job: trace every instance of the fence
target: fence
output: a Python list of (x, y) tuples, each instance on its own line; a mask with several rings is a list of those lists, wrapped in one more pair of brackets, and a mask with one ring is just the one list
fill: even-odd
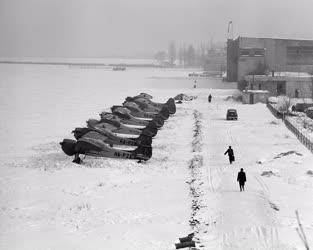
[(298, 126), (292, 123), (288, 118), (288, 116), (284, 116), (284, 114), (268, 103), (267, 106), (271, 112), (276, 118), (281, 119), (282, 119), (285, 125), (290, 131), (294, 133), (300, 142), (305, 146), (313, 153), (313, 140), (311, 140), (307, 134), (303, 132), (303, 128), (302, 126)]
[(313, 141), (311, 141), (309, 137), (302, 131), (302, 127), (298, 126), (295, 125), (291, 123), (288, 119), (288, 117), (287, 117), (283, 120), (287, 128), (294, 133), (300, 142), (305, 146), (313, 153)]
[(273, 104), (267, 103), (267, 106), (268, 108), (274, 116), (278, 119), (282, 119), (283, 117), (283, 113), (279, 111), (275, 108), (271, 105)]

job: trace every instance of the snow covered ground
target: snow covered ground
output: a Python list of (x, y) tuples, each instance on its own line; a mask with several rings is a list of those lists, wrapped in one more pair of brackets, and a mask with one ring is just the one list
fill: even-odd
[[(0, 190), (0, 249), (150, 249), (174, 249), (174, 244), (179, 238), (192, 232), (196, 232), (197, 246), (202, 249), (305, 249), (296, 231), (297, 224), (295, 210), (299, 212), (309, 243), (313, 246), (313, 196), (312, 155), (279, 120), (275, 119), (264, 104), (244, 105), (230, 101), (229, 97), (235, 90), (225, 88), (234, 86), (209, 79), (197, 80), (198, 89), (192, 89), (193, 81), (184, 77), (187, 72), (161, 69), (134, 69), (124, 72), (115, 72), (96, 69), (80, 69), (51, 66), (0, 65), (0, 114), (2, 118), (0, 137), (1, 141)], [(128, 95), (134, 95), (143, 91), (153, 95), (155, 101), (163, 102), (169, 97), (182, 93), (199, 96), (196, 100), (177, 105), (177, 113), (168, 120), (153, 141), (153, 157), (148, 162), (141, 164), (128, 160), (86, 158), (83, 165), (77, 165), (61, 152), (58, 143), (64, 137), (70, 137), (70, 131), (76, 126), (82, 126), (88, 118), (97, 117), (99, 112), (121, 102)], [(236, 179), (239, 169), (243, 167), (247, 175), (246, 192), (240, 192)], [(239, 121), (225, 121), (227, 108), (237, 108)], [(224, 152), (230, 144), (234, 149), (236, 161), (230, 166)], [(207, 103), (208, 92), (213, 95), (212, 104)]]

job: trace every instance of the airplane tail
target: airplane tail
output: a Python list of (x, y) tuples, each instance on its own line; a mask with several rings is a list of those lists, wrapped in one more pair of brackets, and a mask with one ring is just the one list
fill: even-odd
[(155, 116), (152, 121), (148, 122), (151, 124), (154, 124), (157, 128), (161, 128), (164, 124), (164, 120), (160, 114), (159, 114)]
[(77, 140), (83, 136), (87, 133), (93, 130), (89, 128), (75, 128), (72, 132), (74, 136)]
[(170, 114), (174, 114), (176, 113), (176, 109), (175, 100), (173, 98), (169, 98), (167, 102), (166, 103), (167, 108), (168, 106), (169, 112)]
[(159, 113), (159, 115), (161, 115), (164, 120), (167, 120), (168, 119), (170, 114), (169, 109), (167, 106), (168, 105), (164, 105)]
[(152, 132), (156, 134), (158, 130), (158, 129), (161, 127), (157, 125), (155, 121), (151, 120), (153, 121), (150, 121), (148, 125), (147, 124), (146, 128), (149, 128)]
[(143, 146), (142, 145), (138, 146), (133, 152), (134, 152), (135, 159), (138, 159), (139, 161), (143, 160), (145, 161), (149, 160), (152, 156), (152, 147), (150, 146)]
[(124, 103), (123, 104), (127, 102), (132, 102), (136, 99), (135, 98), (131, 97), (126, 97)]
[(142, 134), (137, 138), (136, 139), (137, 145), (147, 146), (151, 146), (152, 142), (152, 138), (151, 136), (147, 136), (147, 135)]
[(157, 134), (157, 129), (152, 127), (147, 126), (147, 127), (142, 130), (141, 134), (146, 136), (153, 137)]

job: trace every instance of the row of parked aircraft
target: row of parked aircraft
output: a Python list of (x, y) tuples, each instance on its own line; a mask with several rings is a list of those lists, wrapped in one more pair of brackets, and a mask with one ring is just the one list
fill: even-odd
[[(122, 105), (115, 105), (111, 107), (111, 112), (101, 112), (99, 120), (91, 119), (87, 120), (87, 127), (81, 128), (75, 128), (72, 132), (76, 140), (68, 139), (64, 139), (60, 144), (64, 153), (69, 156), (74, 156), (73, 162), (79, 164), (82, 162), (80, 155), (128, 159), (134, 159), (140, 162), (149, 160), (152, 156), (152, 139), (170, 116), (176, 112), (175, 100), (171, 98), (165, 103), (161, 103), (153, 102), (151, 94), (141, 93), (133, 97), (127, 97)], [(131, 150), (127, 149), (121, 149), (121, 145), (131, 147), (135, 148)]]

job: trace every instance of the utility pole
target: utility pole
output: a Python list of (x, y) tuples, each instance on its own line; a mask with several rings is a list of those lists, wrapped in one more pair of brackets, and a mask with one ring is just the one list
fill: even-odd
[(227, 39), (233, 39), (233, 22), (231, 21), (229, 21), (228, 24)]

